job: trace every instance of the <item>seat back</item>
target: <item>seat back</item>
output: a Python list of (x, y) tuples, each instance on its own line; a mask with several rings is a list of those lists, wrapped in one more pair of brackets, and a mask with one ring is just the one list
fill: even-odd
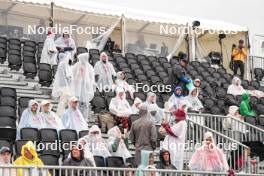
[(58, 136), (57, 131), (56, 129), (48, 128), (43, 128), (39, 130), (40, 140), (43, 142), (53, 142), (58, 141)]
[(79, 131), (79, 138), (81, 138), (87, 135), (88, 135), (89, 130), (81, 130), (83, 131)]
[(16, 109), (14, 107), (8, 106), (0, 106), (0, 117), (9, 117), (16, 118)]
[(124, 167), (124, 162), (122, 157), (114, 156), (110, 156), (106, 158), (106, 166), (109, 167), (120, 168)]
[(24, 128), (20, 129), (20, 131), (21, 139), (24, 140), (37, 141), (38, 143), (39, 139), (39, 132), (37, 128), (32, 128), (26, 127), (28, 128)]
[(49, 154), (41, 154), (39, 157), (44, 164), (45, 165), (51, 166), (55, 166), (59, 165), (59, 160), (58, 156)]
[(104, 162), (104, 157), (100, 156), (94, 156), (94, 160), (96, 165), (96, 167), (106, 167), (105, 160)]
[(0, 139), (9, 139), (11, 141), (15, 141), (16, 137), (16, 128), (5, 128), (1, 127), (0, 130)]

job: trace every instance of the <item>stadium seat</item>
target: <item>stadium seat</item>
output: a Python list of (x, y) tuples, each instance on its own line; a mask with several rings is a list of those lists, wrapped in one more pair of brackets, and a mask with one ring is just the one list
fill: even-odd
[(27, 107), (19, 107), (18, 109), (18, 113), (19, 119), (26, 108), (27, 110)]
[(37, 128), (24, 128), (20, 129), (20, 131), (21, 139), (23, 140), (38, 141), (36, 142), (40, 141), (39, 134), (39, 132)]
[(142, 93), (138, 92), (136, 92), (135, 91), (134, 96), (137, 97), (143, 101), (146, 99), (146, 95)]
[(210, 68), (210, 63), (206, 62), (201, 62), (201, 64), (199, 64), (207, 70)]
[(34, 79), (37, 74), (37, 66), (33, 63), (23, 63), (23, 69), (24, 73), (23, 73), (26, 78), (29, 78)]
[(247, 80), (241, 80), (241, 85), (242, 85), (244, 89), (248, 89), (249, 85), (249, 81)]
[(257, 81), (251, 81), (250, 85), (254, 87), (254, 88), (258, 90), (260, 86), (260, 83)]
[(210, 108), (210, 113), (216, 115), (218, 115), (223, 114), (223, 113), (219, 107), (215, 106), (214, 106)]
[(120, 168), (124, 167), (124, 162), (122, 157), (114, 156), (110, 156), (106, 158), (106, 165), (107, 167)]
[(156, 74), (153, 70), (149, 70), (146, 72), (146, 75), (149, 79), (151, 76), (155, 76)]
[(148, 56), (147, 59), (150, 63), (157, 61), (157, 58), (154, 56)]
[(229, 106), (235, 105), (238, 106), (238, 104), (236, 100), (234, 95), (230, 94), (226, 94), (225, 97), (226, 104)]
[(192, 61), (190, 64), (194, 67), (196, 68), (200, 66), (200, 62), (198, 61)]
[(158, 83), (156, 82), (161, 82), (161, 79), (157, 76), (152, 76), (150, 77), (152, 84), (152, 85), (156, 85)]
[(89, 130), (81, 130), (83, 131), (79, 131), (79, 138), (81, 138), (87, 135), (88, 135)]
[(64, 129), (60, 130), (59, 134), (60, 134), (59, 136), (62, 143), (66, 142), (77, 141), (78, 139), (78, 135), (76, 131), (71, 129)]
[(148, 60), (140, 60), (139, 62), (141, 66), (145, 65), (149, 65), (150, 67), (150, 64)]
[(221, 76), (221, 74), (217, 72), (213, 73), (212, 75), (215, 79), (219, 79)]
[(56, 129), (48, 128), (43, 128), (39, 130), (39, 132), (40, 140), (44, 142), (51, 142), (58, 141), (58, 136), (57, 131)]
[(207, 71), (211, 74), (216, 72), (216, 69), (212, 67), (208, 67), (210, 68), (207, 68)]
[(11, 151), (13, 150), (12, 142), (8, 139), (0, 139), (0, 148), (5, 147), (7, 147), (12, 150)]
[(254, 72), (255, 78), (257, 81), (262, 81), (263, 77), (264, 77), (264, 73), (262, 69), (260, 68), (254, 68)]
[(256, 125), (256, 118), (254, 117), (245, 117), (245, 122), (250, 123), (252, 125)]
[[(21, 156), (21, 152), (22, 146), (26, 144), (28, 141), (29, 140), (16, 140), (15, 143), (14, 147), (15, 151), (16, 158), (20, 156)], [(33, 141), (32, 141), (33, 143), (35, 142)]]
[(203, 68), (205, 67), (199, 66), (197, 67), (196, 68), (197, 72), (200, 74), (205, 71), (207, 71)]
[(51, 66), (48, 64), (40, 63), (39, 66), (39, 84), (40, 82), (41, 86), (45, 86), (49, 87), (51, 85), (53, 77), (52, 72)]
[(141, 67), (137, 64), (131, 64), (130, 67), (132, 70), (139, 69)]
[(55, 75), (57, 71), (58, 65), (54, 65), (53, 64), (52, 69), (53, 78), (55, 78)]
[(17, 104), (16, 103), (16, 99), (12, 97), (8, 97), (4, 96), (1, 95), (0, 100), (0, 106), (10, 106), (16, 109)]
[(10, 38), (9, 40), (8, 38), (9, 45), (13, 44), (16, 45), (21, 45), (21, 43), (19, 39), (15, 38)]
[(162, 65), (158, 62), (155, 61), (151, 63), (152, 67), (154, 68)]
[(155, 73), (161, 72), (165, 72), (164, 68), (162, 66), (158, 66), (153, 69), (157, 72)]
[(0, 117), (10, 117), (16, 119), (16, 109), (14, 107), (8, 106), (0, 106)]
[(8, 87), (4, 87), (0, 88), (0, 95), (3, 96), (8, 97), (12, 97), (16, 99), (17, 97), (16, 89)]
[(241, 95), (237, 95), (236, 98), (237, 102), (240, 104), (242, 101), (242, 96)]
[(122, 70), (124, 68), (129, 68), (129, 65), (127, 63), (121, 62), (117, 62), (118, 64), (119, 69)]
[(18, 100), (18, 105), (21, 107), (28, 107), (29, 101), (34, 98), (28, 97), (20, 97)]
[(217, 71), (219, 73), (222, 75), (224, 75), (226, 73), (226, 69), (224, 68), (218, 68)]
[(126, 73), (125, 75), (125, 79), (134, 79), (134, 75), (130, 73)]
[(256, 104), (255, 107), (255, 109), (258, 115), (264, 115), (264, 105), (262, 104)]
[(258, 98), (254, 96), (251, 96), (250, 99), (250, 104), (253, 109), (255, 109), (258, 102)]
[(140, 68), (136, 69), (132, 72), (137, 76), (138, 75), (143, 75), (145, 73), (141, 70), (143, 69), (138, 69)]
[(119, 63), (117, 64), (122, 63), (126, 63), (126, 60), (122, 57), (121, 56), (116, 58), (116, 63)]
[(135, 168), (137, 167), (135, 160), (135, 157), (128, 157), (130, 158), (126, 158), (126, 163), (130, 163), (134, 169)]
[(49, 154), (41, 154), (39, 157), (42, 161), (44, 164), (44, 165), (53, 166), (58, 166), (59, 164), (59, 160), (58, 156)]
[(89, 49), (89, 54), (95, 54), (99, 55), (99, 50), (97, 49)]
[(20, 55), (10, 54), (8, 56), (8, 65), (11, 70), (14, 70), (19, 71), (20, 67), (21, 69), (22, 64), (22, 60)]
[(143, 60), (146, 60), (147, 57), (145, 55), (139, 54), (136, 56), (137, 61), (139, 62)]
[(77, 56), (80, 54), (84, 53), (88, 53), (88, 49), (85, 47), (77, 47), (77, 51), (76, 52)]
[(10, 141), (14, 141), (16, 138), (16, 128), (0, 128), (0, 139), (9, 139)]
[(2, 64), (6, 61), (7, 53), (7, 39), (3, 37), (0, 37), (0, 63)]
[(173, 56), (170, 60), (171, 66), (176, 65), (174, 64), (179, 65), (179, 61), (178, 58), (174, 57)]
[(131, 58), (127, 60), (128, 64), (137, 64), (137, 61), (134, 59)]
[(0, 117), (0, 127), (7, 127), (16, 128), (16, 119), (12, 117)]
[(104, 159), (102, 156), (94, 156), (94, 160), (95, 160), (96, 167), (106, 167)]
[(35, 57), (25, 56), (23, 58), (23, 64), (27, 63), (31, 63), (36, 64), (36, 60)]

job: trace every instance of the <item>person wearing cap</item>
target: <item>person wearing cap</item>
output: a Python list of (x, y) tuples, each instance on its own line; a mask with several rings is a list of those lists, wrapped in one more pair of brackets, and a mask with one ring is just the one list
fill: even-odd
[(239, 40), (239, 44), (237, 48), (234, 48), (232, 52), (232, 56), (234, 61), (234, 75), (238, 75), (237, 74), (238, 69), (240, 69), (240, 75), (242, 80), (244, 76), (244, 68), (245, 62), (247, 58), (247, 50), (244, 45), (244, 41), (243, 40)]
[(115, 90), (118, 86), (119, 87), (123, 88), (125, 92), (129, 92), (130, 97), (133, 99), (134, 99), (134, 94), (135, 90), (134, 90), (133, 86), (130, 85), (126, 82), (125, 77), (125, 73), (126, 72), (121, 71), (117, 72), (117, 79), (116, 79), (114, 84), (114, 88)]
[(132, 123), (131, 129), (130, 131), (129, 138), (132, 144), (134, 144), (136, 153), (135, 155), (135, 159), (136, 165), (140, 165), (141, 161), (141, 151), (144, 150), (153, 151), (156, 149), (157, 143), (157, 134), (155, 124), (154, 122), (150, 120), (150, 114), (148, 110), (146, 105), (142, 105), (140, 108), (139, 113), (139, 119), (138, 119)]
[(16, 135), (17, 140), (21, 139), (20, 132), (21, 129), (24, 128), (28, 127), (35, 128), (39, 129), (44, 128), (44, 123), (43, 119), (40, 115), (39, 110), (39, 105), (37, 101), (32, 99), (29, 102), (28, 108), (24, 110), (21, 116), (17, 129), (17, 137)]
[(57, 129), (58, 131), (62, 129), (64, 129), (64, 127), (61, 120), (57, 115), (56, 113), (51, 110), (52, 109), (52, 105), (51, 105), (50, 101), (46, 100), (43, 100), (41, 103), (41, 110), (40, 115), (42, 118), (44, 122), (44, 128), (48, 128)]
[(120, 87), (117, 87), (116, 92), (116, 97), (112, 98), (110, 103), (109, 106), (110, 113), (116, 116), (117, 122), (117, 123), (121, 123), (124, 129), (128, 129), (128, 117), (133, 113), (132, 109), (130, 105), (126, 99), (124, 89)]
[(51, 32), (53, 31), (48, 31), (48, 34), (46, 40), (45, 40), (41, 55), (40, 62), (40, 63), (44, 63), (52, 65), (57, 65), (57, 50), (55, 45), (54, 40), (55, 35)]
[(76, 46), (74, 41), (71, 37), (69, 31), (64, 31), (61, 37), (57, 38), (55, 42), (56, 47), (60, 53), (62, 52), (66, 54), (70, 59), (72, 61), (74, 57), (74, 55), (76, 51)]
[(149, 110), (151, 120), (156, 124), (160, 124), (163, 116), (164, 114), (164, 110), (159, 107), (158, 106), (156, 102), (157, 97), (155, 93), (151, 92), (150, 91), (147, 95), (146, 101), (143, 103), (147, 106), (148, 112)]
[(80, 132), (78, 131), (87, 130), (88, 130), (88, 125), (83, 116), (81, 112), (78, 108), (78, 99), (75, 97), (71, 97), (69, 101), (69, 106), (67, 110), (64, 113), (62, 117), (62, 122), (65, 129), (72, 129), (77, 131), (78, 134)]
[(92, 65), (89, 62), (89, 54), (87, 53), (82, 53), (77, 56), (78, 60), (78, 62), (77, 63), (73, 65), (72, 70), (74, 79), (73, 80), (75, 90), (74, 92), (79, 101), (79, 108), (83, 115), (83, 116), (87, 122), (89, 118), (89, 111), (90, 107), (89, 106), (89, 102), (93, 99), (95, 90), (95, 85), (96, 87), (95, 80), (94, 69)]
[(101, 93), (104, 90), (108, 90), (112, 88), (113, 82), (113, 78), (117, 77), (116, 76), (116, 72), (111, 62), (108, 61), (108, 55), (104, 52), (103, 51), (100, 55), (100, 59), (94, 66), (95, 78), (96, 84), (97, 82), (97, 87)]
[[(11, 161), (12, 153), (11, 149), (8, 147), (2, 147), (0, 150), (0, 165), (5, 166), (10, 166), (12, 165)], [(0, 169), (0, 176), (9, 176), (9, 175), (11, 176), (16, 175), (16, 171), (14, 169), (4, 168), (5, 169)]]
[(171, 112), (173, 112), (178, 109), (180, 104), (184, 97), (182, 92), (182, 90), (183, 92), (182, 87), (178, 86), (174, 89), (173, 93), (168, 100), (168, 107)]
[(69, 64), (69, 58), (66, 54), (62, 53), (60, 53), (59, 56), (59, 63), (55, 76), (54, 83), (53, 81), (52, 97), (57, 98), (59, 98), (59, 104), (58, 102), (57, 112), (56, 112), (59, 117), (61, 117), (64, 112), (67, 105), (67, 102), (70, 97), (74, 95), (74, 89), (73, 76), (72, 71)]
[(173, 114), (175, 118), (176, 123), (172, 126), (165, 120), (163, 121), (162, 126), (166, 131), (167, 133), (162, 145), (162, 148), (169, 151), (171, 155), (171, 159), (172, 165), (174, 165), (178, 170), (182, 170), (183, 168), (184, 146), (185, 148), (185, 138), (187, 130), (186, 115), (186, 113), (184, 109), (180, 108), (176, 110), (178, 111), (173, 112)]

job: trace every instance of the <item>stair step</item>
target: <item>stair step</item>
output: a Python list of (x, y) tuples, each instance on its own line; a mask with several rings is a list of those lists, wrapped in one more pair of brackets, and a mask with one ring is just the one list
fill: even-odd
[(26, 86), (29, 84), (26, 82), (21, 82), (9, 81), (11, 80), (8, 81), (4, 80), (0, 80), (0, 85), (9, 85), (22, 86)]
[(19, 90), (34, 90), (34, 88), (33, 87), (23, 86), (9, 85), (1, 85), (1, 84), (0, 82), (0, 87), (7, 87), (14, 88), (18, 91)]
[(38, 95), (30, 94), (18, 93), (17, 96), (20, 97), (31, 97), (35, 99), (37, 98), (40, 99), (51, 99), (51, 96), (49, 95)]
[(43, 94), (42, 91), (32, 90), (25, 90), (17, 89), (17, 93), (26, 94), (31, 94), (38, 95), (42, 95)]
[(0, 79), (4, 78), (8, 78), (10, 79), (14, 76), (12, 75), (0, 73)]
[(6, 77), (0, 77), (0, 81), (7, 81), (18, 82), (18, 80), (14, 78)]

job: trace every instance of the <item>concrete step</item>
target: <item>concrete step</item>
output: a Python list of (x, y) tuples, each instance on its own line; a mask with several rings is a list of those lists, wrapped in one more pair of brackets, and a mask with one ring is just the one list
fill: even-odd
[(23, 86), (9, 85), (1, 85), (1, 84), (0, 82), (0, 87), (7, 87), (14, 88), (18, 91), (19, 90), (34, 90), (34, 88), (32, 87), (27, 86)]
[(25, 90), (17, 89), (17, 93), (26, 94), (32, 94), (37, 95), (41, 95), (44, 93), (42, 91), (32, 90), (34, 89), (30, 90)]
[(13, 78), (7, 77), (0, 77), (0, 81), (7, 81), (18, 82), (18, 79), (11, 77)]
[(13, 75), (8, 74), (0, 73), (0, 79), (5, 78), (7, 78), (12, 79), (13, 77)]
[(17, 93), (17, 96), (20, 97), (31, 97), (35, 99), (51, 99), (51, 96), (49, 95), (39, 95), (29, 94), (21, 93)]
[(7, 80), (9, 81), (5, 80), (0, 80), (0, 85), (7, 85), (22, 86), (26, 86), (29, 84), (26, 82), (18, 82)]

